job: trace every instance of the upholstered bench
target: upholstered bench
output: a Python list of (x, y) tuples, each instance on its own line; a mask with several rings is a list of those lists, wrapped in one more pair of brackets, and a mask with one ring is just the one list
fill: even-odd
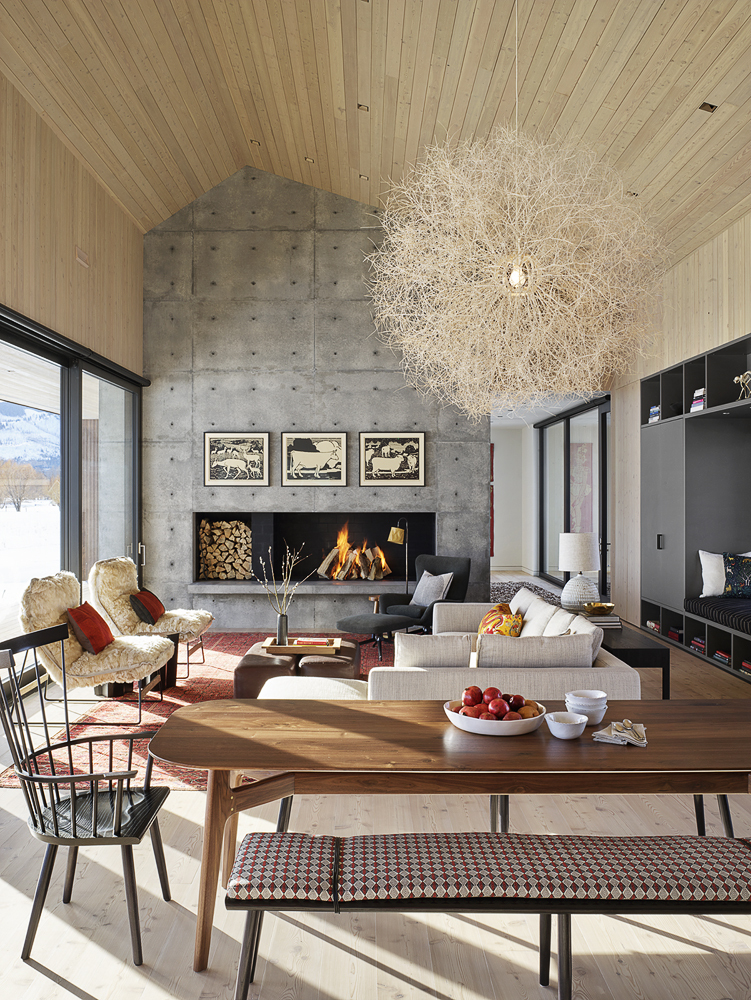
[(273, 654), (267, 651), (260, 642), (253, 645), (242, 658), (234, 671), (234, 699), (257, 698), (265, 682), (271, 678), (279, 676), (339, 677), (357, 679), (360, 672), (360, 647), (356, 642), (342, 641), (341, 646), (336, 655), (317, 654), (297, 655)]
[(245, 1000), (254, 976), (262, 913), (266, 910), (354, 910), (523, 912), (540, 914), (540, 984), (549, 983), (551, 914), (558, 917), (558, 1000), (570, 1000), (572, 988), (571, 915), (588, 913), (649, 914), (669, 913), (722, 914), (751, 912), (751, 840), (686, 836), (630, 837), (559, 836), (486, 833), (444, 833), (373, 835), (342, 838), (282, 832), (248, 834), (241, 843), (228, 884), (226, 908), (248, 910), (234, 1000)]

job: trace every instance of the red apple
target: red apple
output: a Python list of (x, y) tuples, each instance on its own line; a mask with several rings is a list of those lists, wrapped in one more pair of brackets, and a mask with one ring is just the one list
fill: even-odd
[(490, 721), (498, 721), (497, 716), (490, 712), (482, 712), (479, 717), (481, 720)]
[(483, 702), (487, 705), (492, 701), (497, 698), (501, 697), (501, 691), (496, 687), (491, 686), (485, 689), (483, 693)]
[(504, 717), (510, 710), (510, 707), (507, 701), (501, 698), (497, 698), (491, 701), (487, 707), (489, 712), (500, 718)]
[(518, 712), (514, 711), (509, 711), (504, 717), (503, 721), (514, 721), (521, 720), (522, 716)]
[(462, 703), (466, 706), (470, 706), (479, 704), (483, 702), (483, 693), (480, 687), (473, 684), (464, 690), (462, 696)]
[(478, 705), (465, 706), (460, 710), (459, 714), (478, 719), (484, 710), (484, 706)]
[(518, 709), (524, 706), (525, 700), (523, 696), (519, 695), (512, 695), (506, 699), (508, 702), (512, 711), (518, 711)]
[(510, 694), (503, 693), (499, 696), (508, 702), (511, 699), (512, 695)]

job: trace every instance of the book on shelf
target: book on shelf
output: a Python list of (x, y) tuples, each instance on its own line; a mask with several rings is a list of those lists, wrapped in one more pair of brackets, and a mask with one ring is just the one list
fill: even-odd
[(592, 615), (588, 616), (588, 620), (593, 623), (598, 625), (609, 624), (621, 625), (621, 620), (619, 616), (614, 614), (610, 615)]
[(749, 670), (751, 670), (751, 661), (744, 659), (741, 662), (741, 667), (745, 667)]
[(713, 654), (713, 658), (717, 660), (726, 664), (729, 664), (730, 660), (730, 655), (724, 651), (718, 650)]
[(648, 419), (648, 423), (658, 422), (660, 418), (660, 405), (655, 405), (650, 407), (649, 415)]
[(659, 633), (660, 631), (660, 622), (657, 620), (647, 620), (645, 624), (647, 628)]
[(746, 665), (745, 661), (738, 666), (738, 671), (746, 675), (751, 676), (751, 665)]
[(705, 388), (703, 387), (694, 391), (692, 402), (690, 406), (690, 412), (694, 412), (698, 410), (703, 410), (705, 406)]
[(683, 629), (672, 627), (668, 629), (667, 637), (675, 641), (682, 642), (683, 640)]

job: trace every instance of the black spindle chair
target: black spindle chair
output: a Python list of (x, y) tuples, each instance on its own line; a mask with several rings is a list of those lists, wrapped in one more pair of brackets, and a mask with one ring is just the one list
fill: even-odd
[[(171, 897), (157, 814), (168, 795), (168, 787), (150, 788), (152, 758), (148, 756), (142, 785), (135, 785), (138, 769), (133, 767), (134, 743), (152, 738), (154, 732), (71, 737), (66, 710), (64, 738), (57, 741), (52, 731), (55, 727), (47, 718), (43, 687), (46, 674), (36, 661), (29, 672), (15, 662), (13, 651), (29, 650), (67, 638), (67, 625), (60, 625), (7, 641), (0, 651), (0, 719), (10, 747), (15, 773), (21, 786), (29, 812), (28, 825), (33, 836), (47, 845), (34, 897), (31, 915), (21, 955), (29, 959), (50, 882), (59, 846), (69, 847), (62, 902), (70, 902), (79, 846), (90, 845), (118, 845), (121, 849), (134, 965), (142, 965), (142, 953), (133, 849), (149, 831), (164, 899)], [(116, 756), (117, 744), (125, 744), (122, 755)]]

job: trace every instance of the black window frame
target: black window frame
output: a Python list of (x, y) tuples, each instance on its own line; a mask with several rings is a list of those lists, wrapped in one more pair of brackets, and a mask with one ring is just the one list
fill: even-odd
[(61, 519), (60, 554), (60, 568), (73, 572), (82, 584), (82, 381), (84, 372), (117, 385), (133, 394), (133, 514), (132, 533), (136, 546), (141, 539), (141, 425), (142, 389), (150, 384), (149, 380), (5, 306), (0, 305), (0, 340), (60, 366), (61, 485), (60, 506)]
[(562, 422), (564, 429), (563, 464), (564, 497), (563, 524), (564, 533), (570, 530), (570, 420), (585, 412), (596, 409), (598, 413), (598, 501), (600, 564), (598, 588), (603, 597), (609, 597), (609, 591), (607, 571), (609, 526), (608, 518), (609, 462), (607, 439), (607, 414), (611, 412), (611, 395), (605, 395), (550, 417), (533, 425), (538, 432), (538, 570), (537, 575), (558, 586), (569, 582), (572, 573), (565, 571), (558, 578), (547, 572), (546, 491), (546, 437), (544, 430)]

